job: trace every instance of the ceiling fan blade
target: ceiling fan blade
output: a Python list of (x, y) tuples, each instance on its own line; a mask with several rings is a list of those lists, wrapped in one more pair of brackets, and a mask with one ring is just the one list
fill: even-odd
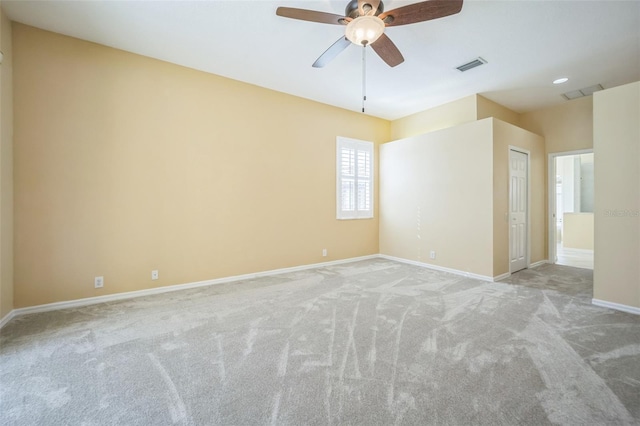
[(383, 33), (371, 46), (373, 49), (389, 66), (394, 67), (404, 62), (404, 58), (394, 43)]
[(358, 6), (359, 16), (370, 15), (374, 15), (378, 8), (381, 0), (358, 0)]
[(316, 60), (312, 66), (315, 68), (320, 68), (326, 65), (332, 60), (340, 53), (348, 47), (352, 43), (345, 37), (343, 36), (339, 39), (331, 46)]
[(463, 0), (429, 0), (405, 6), (380, 14), (379, 18), (383, 20), (387, 26), (394, 26), (403, 25), (426, 21), (452, 15), (460, 12), (462, 8)]
[(275, 13), (279, 16), (295, 19), (320, 23), (339, 25), (345, 25), (353, 19), (347, 17), (328, 13), (304, 9), (284, 7), (278, 7)]

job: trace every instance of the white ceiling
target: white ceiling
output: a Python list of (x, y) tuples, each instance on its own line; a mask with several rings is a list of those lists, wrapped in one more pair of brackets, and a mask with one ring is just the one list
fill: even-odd
[[(640, 1), (593, 1), (465, 0), (461, 13), (433, 21), (387, 28), (386, 33), (404, 54), (405, 62), (394, 68), (389, 67), (369, 48), (367, 59), (367, 114), (388, 119), (395, 119), (475, 93), (479, 93), (518, 112), (528, 111), (565, 101), (559, 94), (600, 83), (606, 88), (640, 80)], [(344, 108), (359, 111), (361, 106), (362, 80), (362, 48), (352, 45), (325, 68), (312, 68), (311, 63), (342, 35), (345, 27), (299, 21), (276, 16), (277, 6), (304, 8), (343, 15), (347, 1), (286, 0), (222, 1), (114, 1), (2, 0), (2, 7), (12, 20), (56, 32)], [(485, 65), (462, 74), (454, 68), (479, 56), (489, 62)], [(386, 0), (384, 7), (388, 11), (417, 1)], [(565, 76), (571, 78), (567, 84), (553, 86), (552, 80)]]

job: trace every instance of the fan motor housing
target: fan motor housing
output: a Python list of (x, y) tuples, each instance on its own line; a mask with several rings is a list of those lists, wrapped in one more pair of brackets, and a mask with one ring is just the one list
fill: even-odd
[[(358, 9), (358, 0), (351, 0), (348, 4), (345, 9), (345, 16), (349, 17), (354, 19), (360, 16)], [(384, 11), (384, 6), (382, 1), (380, 1), (378, 8), (374, 15), (377, 16)], [(364, 4), (368, 6), (368, 3)]]

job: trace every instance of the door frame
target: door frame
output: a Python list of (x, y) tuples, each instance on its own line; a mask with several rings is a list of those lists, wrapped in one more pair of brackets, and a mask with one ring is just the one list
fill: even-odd
[(593, 153), (595, 151), (591, 148), (589, 149), (584, 149), (568, 151), (556, 152), (548, 154), (548, 164), (547, 166), (548, 174), (547, 178), (548, 182), (548, 244), (548, 263), (555, 264), (557, 259), (556, 242), (556, 220), (555, 215), (556, 205), (555, 160), (558, 157), (569, 156)]
[(511, 166), (510, 159), (511, 151), (515, 151), (527, 155), (527, 204), (526, 213), (527, 229), (526, 236), (527, 240), (526, 247), (526, 269), (530, 268), (531, 262), (531, 191), (531, 154), (529, 150), (517, 146), (509, 145), (508, 148), (508, 177), (509, 181), (508, 186), (508, 195), (507, 199), (508, 203), (507, 215), (508, 237), (508, 254), (509, 274), (513, 273), (511, 269), (511, 220), (510, 216), (511, 190)]

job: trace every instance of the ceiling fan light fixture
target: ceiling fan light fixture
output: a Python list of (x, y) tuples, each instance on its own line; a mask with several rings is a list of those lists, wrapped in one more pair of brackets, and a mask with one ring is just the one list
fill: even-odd
[(353, 43), (360, 46), (373, 44), (384, 32), (385, 26), (384, 22), (379, 18), (375, 16), (360, 16), (350, 22), (347, 26), (345, 32), (346, 38)]

